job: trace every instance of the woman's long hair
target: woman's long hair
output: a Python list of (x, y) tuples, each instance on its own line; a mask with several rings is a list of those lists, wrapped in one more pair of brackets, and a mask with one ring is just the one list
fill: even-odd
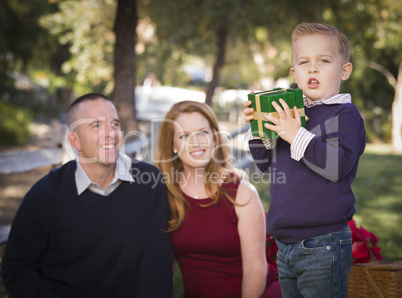
[(172, 106), (161, 125), (159, 135), (158, 147), (155, 164), (163, 174), (167, 188), (171, 217), (168, 223), (168, 228), (167, 232), (172, 232), (178, 229), (184, 220), (186, 212), (186, 205), (187, 203), (179, 186), (179, 175), (183, 170), (183, 165), (177, 154), (173, 152), (174, 137), (175, 131), (175, 121), (180, 114), (197, 112), (204, 116), (208, 121), (213, 134), (215, 146), (213, 156), (205, 169), (206, 176), (204, 181), (207, 194), (213, 199), (212, 203), (204, 206), (209, 206), (213, 204), (218, 204), (222, 195), (228, 198), (235, 205), (234, 199), (230, 197), (224, 188), (220, 187), (220, 183), (213, 183), (212, 179), (208, 179), (209, 175), (215, 174), (224, 175), (230, 179), (225, 181), (226, 183), (239, 177), (232, 175), (233, 171), (229, 158), (229, 144), (223, 142), (224, 137), (219, 131), (218, 122), (213, 111), (207, 104), (193, 101), (181, 101)]

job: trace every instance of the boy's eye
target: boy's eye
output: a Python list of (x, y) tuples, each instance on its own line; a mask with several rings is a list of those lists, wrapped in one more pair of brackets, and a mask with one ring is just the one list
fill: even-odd
[(299, 64), (300, 65), (308, 63), (307, 61), (303, 60), (304, 61), (300, 61)]
[(318, 62), (329, 63), (329, 60), (325, 59), (322, 59)]

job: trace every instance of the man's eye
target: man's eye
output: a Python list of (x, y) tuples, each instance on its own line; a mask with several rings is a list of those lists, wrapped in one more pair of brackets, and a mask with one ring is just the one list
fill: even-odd
[(111, 126), (116, 127), (120, 127), (120, 123), (116, 121), (113, 121), (111, 124)]

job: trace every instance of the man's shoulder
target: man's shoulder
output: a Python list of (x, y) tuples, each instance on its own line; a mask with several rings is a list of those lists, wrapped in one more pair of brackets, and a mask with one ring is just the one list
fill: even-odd
[(155, 172), (160, 172), (158, 168), (152, 164), (151, 164), (147, 162), (141, 161), (134, 158), (131, 158), (131, 166), (132, 170), (134, 168), (138, 169), (142, 171)]
[(156, 185), (160, 185), (164, 184), (164, 180), (162, 172), (154, 165), (147, 162), (142, 161), (134, 159), (132, 159), (132, 162), (130, 172), (133, 178), (137, 183), (134, 183), (134, 185), (145, 184), (143, 183), (148, 184), (153, 186), (151, 187), (155, 187)]
[[(25, 196), (30, 198), (35, 197), (39, 198), (44, 199), (48, 197), (54, 197), (54, 195), (60, 193), (61, 188), (64, 192), (66, 189), (66, 184), (70, 183), (74, 177), (74, 169), (76, 168), (75, 161), (70, 161), (70, 162), (50, 171), (48, 174), (38, 180), (31, 188)], [(68, 189), (71, 187), (67, 187)]]
[(61, 166), (50, 171), (47, 176), (50, 182), (54, 182), (60, 179), (62, 179), (68, 175), (74, 174), (76, 169), (76, 161), (74, 160), (72, 160)]

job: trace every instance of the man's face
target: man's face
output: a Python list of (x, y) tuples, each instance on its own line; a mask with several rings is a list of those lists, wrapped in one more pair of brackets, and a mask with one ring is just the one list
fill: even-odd
[(119, 120), (116, 109), (112, 103), (102, 98), (97, 100), (90, 100), (80, 103), (76, 115), (76, 121), (71, 125), (70, 129), (74, 129), (70, 141), (73, 147), (79, 151), (80, 163), (90, 163), (94, 162), (102, 164), (111, 164), (117, 161), (119, 151), (121, 143), (121, 129)]

